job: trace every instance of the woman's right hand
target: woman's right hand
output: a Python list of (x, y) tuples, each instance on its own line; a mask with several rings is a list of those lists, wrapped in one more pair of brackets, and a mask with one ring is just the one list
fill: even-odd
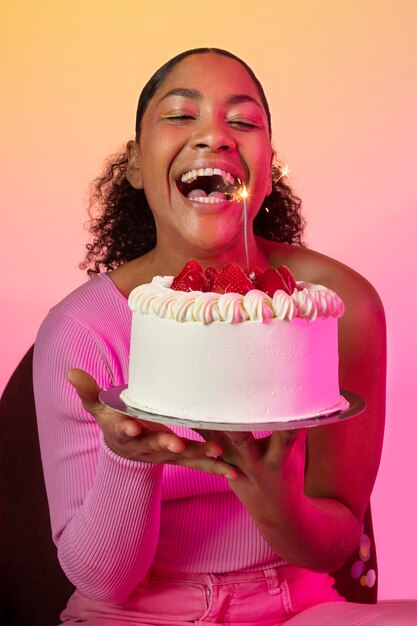
[(179, 437), (165, 425), (129, 417), (102, 404), (99, 398), (100, 389), (93, 377), (83, 370), (73, 368), (67, 374), (67, 378), (77, 392), (85, 409), (92, 415), (102, 430), (107, 445), (118, 455), (129, 459), (154, 463), (164, 463), (180, 465), (233, 479), (237, 476), (236, 469), (219, 459), (222, 453), (222, 447), (216, 441), (194, 441)]

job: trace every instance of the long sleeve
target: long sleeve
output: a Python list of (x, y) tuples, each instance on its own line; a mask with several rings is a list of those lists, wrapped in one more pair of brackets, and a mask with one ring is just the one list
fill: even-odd
[[(254, 569), (279, 565), (284, 561), (271, 551), (254, 524), (250, 515), (231, 491), (224, 478), (180, 466), (144, 463), (123, 459), (107, 448), (95, 421), (83, 408), (75, 391), (65, 378), (69, 368), (77, 367), (89, 372), (102, 388), (126, 384), (128, 371), (131, 317), (126, 300), (118, 291), (108, 276), (102, 275), (86, 283), (53, 308), (40, 328), (35, 348), (34, 369), (35, 396), (43, 466), (48, 496), (53, 534), (62, 568), (80, 591), (90, 597), (121, 604), (144, 578), (152, 564), (165, 568), (191, 572), (223, 572), (247, 568)], [(197, 433), (183, 426), (174, 426), (173, 430), (181, 436), (199, 440)]]
[[(154, 558), (159, 533), (162, 466), (132, 461), (120, 457), (107, 448), (93, 419), (82, 407), (77, 395), (66, 379), (66, 372), (72, 367), (78, 367), (91, 373), (103, 388), (124, 383), (123, 367), (116, 355), (127, 350), (123, 327), (129, 325), (129, 315), (124, 309), (124, 302), (116, 300), (116, 306), (120, 306), (120, 328), (108, 328), (111, 344), (99, 328), (103, 328), (104, 309), (91, 315), (96, 321), (87, 325), (83, 315), (83, 298), (79, 297), (70, 301), (71, 305), (53, 309), (40, 329), (35, 348), (34, 371), (34, 384), (42, 458), (50, 509), (53, 534), (62, 568), (80, 591), (92, 597), (114, 601), (122, 601), (145, 575)], [(73, 315), (73, 310), (77, 310), (77, 319)], [(97, 282), (96, 291), (102, 286)]]

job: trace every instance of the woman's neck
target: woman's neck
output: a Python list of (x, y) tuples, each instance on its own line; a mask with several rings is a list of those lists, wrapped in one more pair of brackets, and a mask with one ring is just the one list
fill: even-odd
[[(213, 266), (219, 269), (228, 261), (234, 261), (246, 269), (246, 249), (242, 246), (232, 246), (218, 250), (195, 250), (191, 248), (186, 250), (172, 247), (168, 249), (158, 245), (146, 254), (132, 261), (126, 263), (108, 274), (120, 291), (127, 297), (131, 290), (138, 285), (150, 282), (155, 275), (177, 275), (187, 261), (192, 258), (196, 260), (205, 268)], [(268, 260), (266, 248), (262, 243), (263, 239), (252, 237), (248, 247), (249, 266), (258, 265), (262, 270), (268, 266)]]
[(210, 266), (220, 269), (227, 261), (234, 261), (244, 268), (255, 264), (265, 268), (267, 265), (267, 254), (262, 244), (262, 240), (253, 236), (249, 239), (247, 252), (241, 240), (237, 242), (231, 242), (230, 245), (219, 248), (196, 248), (184, 245), (180, 246), (166, 246), (158, 245), (147, 255), (149, 264), (149, 268), (154, 275), (176, 275), (182, 268), (188, 260), (194, 259), (200, 263), (204, 269)]

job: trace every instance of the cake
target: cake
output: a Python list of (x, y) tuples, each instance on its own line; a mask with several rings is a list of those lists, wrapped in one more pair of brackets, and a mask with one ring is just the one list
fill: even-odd
[[(340, 394), (338, 374), (338, 318), (343, 314), (344, 306), (337, 294), (323, 286), (300, 281), (295, 282), (287, 268), (269, 269), (273, 281), (263, 279), (269, 270), (264, 273), (257, 268), (245, 275), (237, 264), (229, 263), (229, 278), (225, 279), (214, 269), (202, 273), (203, 279), (184, 268), (177, 277), (157, 276), (148, 284), (141, 285), (132, 291), (128, 300), (132, 313), (131, 342), (128, 385), (121, 397), (127, 405), (147, 412), (170, 417), (219, 423), (260, 423), (301, 419), (340, 410), (346, 403)], [(241, 286), (236, 268), (245, 276), (246, 283)]]

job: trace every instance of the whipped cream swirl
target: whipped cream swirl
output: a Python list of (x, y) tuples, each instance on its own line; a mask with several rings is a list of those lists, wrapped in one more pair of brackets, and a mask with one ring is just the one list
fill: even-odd
[(297, 289), (290, 295), (281, 290), (276, 291), (272, 298), (263, 292), (256, 289), (251, 290), (245, 295), (234, 293), (222, 294), (196, 291), (188, 292), (175, 291), (170, 288), (173, 276), (155, 276), (151, 283), (140, 285), (131, 292), (128, 302), (131, 309), (145, 315), (152, 315), (181, 322), (199, 322), (207, 324), (217, 321), (233, 324), (248, 321), (262, 322), (273, 318), (290, 321), (297, 317), (312, 321), (319, 317), (341, 317), (344, 312), (344, 305), (338, 294), (323, 286), (305, 282), (297, 282)]

